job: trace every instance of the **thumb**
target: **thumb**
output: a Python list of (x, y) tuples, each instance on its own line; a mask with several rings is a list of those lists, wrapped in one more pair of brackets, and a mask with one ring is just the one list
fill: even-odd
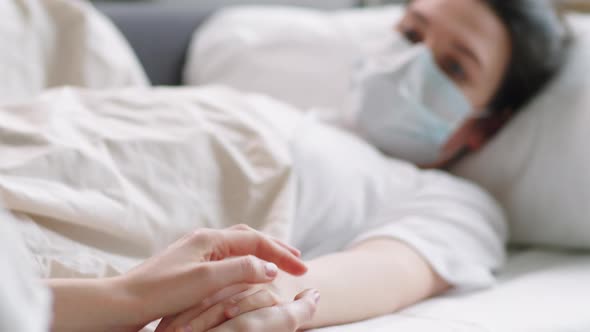
[(305, 325), (311, 323), (312, 320), (317, 310), (318, 305), (320, 300), (320, 295), (319, 291), (313, 289), (309, 289), (295, 296), (295, 301), (287, 304), (285, 306), (286, 311), (290, 312), (292, 316), (297, 323), (297, 327), (300, 328), (305, 327)]
[(243, 256), (239, 257), (231, 258), (221, 261), (204, 263), (208, 265), (208, 271), (206, 283), (209, 287), (209, 293), (215, 292), (222, 289), (235, 284), (250, 284), (267, 283), (273, 281), (278, 274), (278, 267), (273, 263), (265, 261), (254, 256)]

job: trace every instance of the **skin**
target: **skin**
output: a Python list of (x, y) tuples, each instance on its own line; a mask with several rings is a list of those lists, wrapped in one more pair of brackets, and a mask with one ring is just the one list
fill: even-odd
[(481, 119), (489, 104), (499, 88), (510, 62), (511, 44), (509, 31), (482, 0), (415, 0), (410, 3), (402, 20), (397, 24), (396, 29), (414, 43), (424, 43), (432, 52), (439, 67), (460, 89), (470, 102), (474, 111), (471, 116), (452, 136), (443, 148), (443, 156), (440, 161), (428, 167), (441, 167), (465, 148), (471, 151), (479, 149), (497, 128), (508, 119), (500, 109), (496, 117)]
[[(414, 249), (401, 242), (389, 239), (376, 239), (367, 241), (352, 249), (319, 258), (308, 263), (309, 271), (305, 276), (297, 278), (281, 273), (275, 281), (263, 287), (248, 287), (218, 296), (206, 305), (200, 304), (183, 313), (165, 318), (157, 332), (198, 332), (213, 331), (214, 327), (238, 320), (261, 308), (272, 307), (277, 304), (288, 303), (293, 296), (303, 289), (312, 287), (320, 290), (323, 297), (315, 317), (303, 327), (312, 328), (349, 323), (393, 312), (448, 290), (451, 286), (438, 275)], [(474, 110), (471, 117), (454, 134), (445, 145), (442, 159), (433, 165), (423, 165), (429, 167), (442, 167), (464, 149), (475, 150), (507, 119), (502, 112), (494, 112), (500, 116), (481, 118), (491, 100), (500, 86), (510, 61), (511, 45), (509, 32), (497, 16), (481, 0), (414, 0), (409, 5), (406, 14), (395, 28), (415, 43), (425, 43), (432, 51), (439, 67), (461, 90), (469, 100)], [(238, 329), (242, 331), (259, 331), (255, 329)], [(382, 294), (397, 294), (385, 298)]]
[[(242, 225), (225, 230), (200, 229), (186, 236), (170, 246), (165, 251), (119, 277), (99, 279), (53, 279), (46, 282), (53, 292), (53, 313), (52, 331), (95, 331), (136, 332), (152, 321), (165, 316), (185, 311), (223, 289), (237, 285), (265, 284), (271, 282), (277, 277), (279, 268), (295, 275), (305, 274), (307, 268), (299, 258), (300, 253), (296, 249)], [(293, 304), (286, 304), (274, 318), (270, 322), (292, 321), (295, 327), (312, 318), (317, 302), (317, 292), (307, 291), (300, 294)], [(240, 319), (230, 324), (243, 324), (240, 320), (268, 316), (268, 312), (262, 311)]]

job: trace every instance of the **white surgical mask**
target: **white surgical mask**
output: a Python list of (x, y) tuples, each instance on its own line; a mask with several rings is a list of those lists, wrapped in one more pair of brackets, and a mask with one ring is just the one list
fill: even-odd
[(422, 165), (431, 164), (440, 159), (444, 145), (451, 136), (468, 117), (471, 110), (470, 103), (459, 89), (437, 66), (431, 51), (424, 45), (413, 45), (400, 34), (395, 34), (393, 39), (389, 40), (364, 61), (360, 69), (355, 88), (357, 92), (358, 104), (353, 116), (353, 128), (364, 138), (388, 155)]

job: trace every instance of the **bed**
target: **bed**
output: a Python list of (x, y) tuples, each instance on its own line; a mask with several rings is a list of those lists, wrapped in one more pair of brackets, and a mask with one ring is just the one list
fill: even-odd
[[(322, 332), (388, 331), (413, 332), (417, 331), (522, 332), (583, 332), (590, 331), (590, 316), (587, 308), (590, 301), (590, 257), (587, 252), (520, 247), (512, 250), (506, 266), (499, 272), (497, 286), (483, 291), (462, 294), (452, 293), (427, 301), (398, 313), (362, 322), (316, 330)], [(186, 7), (173, 7), (150, 4), (100, 3), (96, 6), (111, 19), (125, 36), (141, 61), (152, 84), (157, 85), (181, 85), (182, 72), (193, 31), (209, 16), (211, 12), (203, 12), (196, 6)]]
[[(316, 330), (323, 332), (389, 331), (412, 332), (417, 331), (514, 332), (540, 332), (544, 331), (567, 332), (577, 332), (590, 331), (590, 316), (587, 311), (590, 296), (590, 256), (585, 252), (529, 248), (520, 248), (511, 251), (507, 265), (499, 274), (497, 285), (491, 289), (467, 294), (451, 294), (427, 301), (398, 313), (362, 322)], [(153, 84), (179, 85), (186, 48), (186, 43), (191, 30), (198, 26), (208, 13), (202, 13), (195, 9), (191, 12), (173, 13), (169, 9), (161, 15), (157, 5), (144, 6), (139, 12), (146, 20), (141, 19), (131, 12), (130, 5), (105, 4), (99, 6), (123, 31), (145, 65)], [(151, 51), (145, 41), (150, 20), (161, 21), (157, 33), (169, 37), (166, 42), (171, 43), (165, 52), (168, 59), (176, 59), (176, 63), (163, 63), (162, 55)], [(163, 21), (173, 17), (177, 18), (173, 25), (166, 25)], [(179, 33), (176, 29), (186, 29)]]

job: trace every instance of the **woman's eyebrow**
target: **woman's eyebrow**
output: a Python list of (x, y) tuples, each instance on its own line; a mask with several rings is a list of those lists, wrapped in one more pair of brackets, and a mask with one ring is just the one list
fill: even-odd
[(481, 68), (482, 65), (480, 60), (474, 52), (469, 48), (460, 43), (456, 42), (455, 41), (452, 45), (458, 52), (471, 59), (472, 60)]

